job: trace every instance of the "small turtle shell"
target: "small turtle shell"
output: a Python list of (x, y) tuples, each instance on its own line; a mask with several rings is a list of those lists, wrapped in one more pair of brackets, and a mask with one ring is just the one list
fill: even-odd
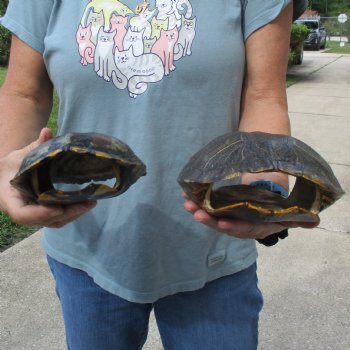
[[(96, 133), (70, 133), (65, 135), (56, 137), (44, 143), (29, 153), (24, 159), (17, 174), (11, 182), (12, 185), (34, 201), (44, 204), (64, 204), (113, 197), (123, 193), (142, 176), (146, 174), (146, 168), (142, 161), (136, 156), (129, 146), (112, 136)], [(103, 181), (116, 177), (116, 184), (112, 188), (103, 184), (90, 184), (84, 189), (77, 191), (63, 191), (55, 189), (53, 183), (59, 182), (69, 184), (83, 184), (92, 181)]]
[[(318, 221), (317, 214), (340, 198), (344, 193), (330, 166), (318, 153), (305, 143), (291, 136), (254, 132), (233, 132), (218, 137), (205, 146), (190, 159), (181, 172), (178, 178), (179, 183), (190, 198), (213, 216), (226, 216), (245, 220), (279, 222), (284, 221)], [(238, 178), (244, 173), (260, 173), (262, 172), (281, 172), (297, 177), (296, 183), (290, 196), (286, 199), (267, 190), (244, 185), (223, 185)], [(215, 190), (216, 184), (224, 184), (219, 188)]]

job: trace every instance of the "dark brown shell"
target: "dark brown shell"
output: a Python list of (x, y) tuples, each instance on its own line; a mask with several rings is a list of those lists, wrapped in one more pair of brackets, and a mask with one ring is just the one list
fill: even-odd
[[(60, 204), (114, 197), (124, 192), (142, 176), (146, 174), (146, 168), (142, 161), (134, 154), (130, 147), (118, 139), (107, 135), (96, 133), (71, 133), (51, 139), (33, 150), (25, 157), (17, 174), (11, 182), (12, 185), (34, 201), (44, 204)], [(77, 184), (83, 184), (92, 181), (103, 181), (116, 178), (116, 184), (112, 187), (105, 184), (90, 183), (86, 188), (76, 191), (63, 191), (55, 189), (54, 183)]]
[[(330, 166), (318, 153), (305, 143), (290, 136), (270, 134), (259, 132), (232, 132), (216, 138), (192, 157), (182, 170), (178, 178), (179, 183), (190, 198), (213, 216), (225, 216), (248, 220), (272, 222), (291, 221), (317, 221), (318, 213), (332, 204), (341, 197), (344, 193)], [(244, 173), (259, 173), (262, 172), (282, 172), (296, 177), (296, 183), (289, 197), (285, 198), (267, 190), (244, 185), (233, 185), (229, 183), (238, 178)]]

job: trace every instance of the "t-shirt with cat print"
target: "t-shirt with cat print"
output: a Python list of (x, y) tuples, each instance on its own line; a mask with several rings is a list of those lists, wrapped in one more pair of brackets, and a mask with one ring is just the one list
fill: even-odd
[[(112, 135), (127, 143), (147, 166), (147, 174), (121, 196), (100, 201), (93, 210), (62, 229), (45, 229), (42, 242), (46, 252), (56, 260), (85, 271), (103, 288), (128, 300), (138, 302), (151, 302), (173, 293), (198, 289), (208, 281), (243, 270), (255, 262), (257, 253), (254, 240), (242, 240), (219, 233), (196, 222), (183, 208), (183, 200), (177, 178), (183, 166), (193, 154), (215, 137), (238, 127), (241, 91), (245, 60), (245, 40), (257, 29), (276, 18), (289, 1), (285, 0), (239, 0), (223, 1), (201, 0), (76, 0), (10, 0), (8, 9), (1, 23), (43, 56), (47, 70), (59, 97), (59, 133), (93, 131)], [(305, 7), (305, 1), (294, 1), (295, 15), (300, 14)]]

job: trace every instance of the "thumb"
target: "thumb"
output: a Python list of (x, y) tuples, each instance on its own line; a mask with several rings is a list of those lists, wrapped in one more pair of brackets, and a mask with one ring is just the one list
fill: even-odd
[(45, 127), (40, 132), (38, 139), (32, 142), (32, 143), (25, 147), (25, 150), (28, 152), (32, 150), (49, 140), (53, 137), (52, 133), (50, 129)]
[(14, 161), (17, 165), (17, 163), (22, 161), (25, 156), (31, 151), (53, 137), (52, 134), (51, 130), (48, 128), (43, 128), (40, 133), (37, 139), (23, 148), (20, 149), (12, 152), (12, 160), (11, 165)]

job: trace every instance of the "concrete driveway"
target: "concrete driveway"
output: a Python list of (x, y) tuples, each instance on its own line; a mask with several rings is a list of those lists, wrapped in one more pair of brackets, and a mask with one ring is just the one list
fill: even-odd
[(265, 307), (261, 317), (260, 350), (341, 350), (350, 349), (350, 196), (350, 55), (345, 56), (306, 51), (303, 65), (293, 67), (289, 73), (304, 79), (287, 89), (291, 122), (293, 135), (315, 148), (330, 164), (347, 194), (332, 207), (321, 214), (321, 223), (319, 228), (311, 230), (291, 229), (290, 237), (273, 248), (260, 247), (259, 272), (261, 288), (265, 296)]
[[(304, 64), (291, 68), (290, 73), (303, 79), (288, 89), (289, 107), (294, 136), (301, 139), (316, 149), (330, 163), (347, 194), (332, 207), (322, 214), (320, 227), (309, 231), (300, 229), (291, 230), (289, 237), (274, 247), (270, 248), (259, 246), (259, 276), (261, 288), (265, 296), (265, 307), (261, 316), (260, 350), (350, 350), (350, 198), (350, 56), (309, 52), (305, 52)], [(39, 243), (40, 233), (36, 234), (0, 254), (0, 349), (13, 350), (65, 350), (63, 325), (51, 278)], [(152, 317), (149, 338), (145, 350), (158, 350), (162, 349), (155, 323)]]

